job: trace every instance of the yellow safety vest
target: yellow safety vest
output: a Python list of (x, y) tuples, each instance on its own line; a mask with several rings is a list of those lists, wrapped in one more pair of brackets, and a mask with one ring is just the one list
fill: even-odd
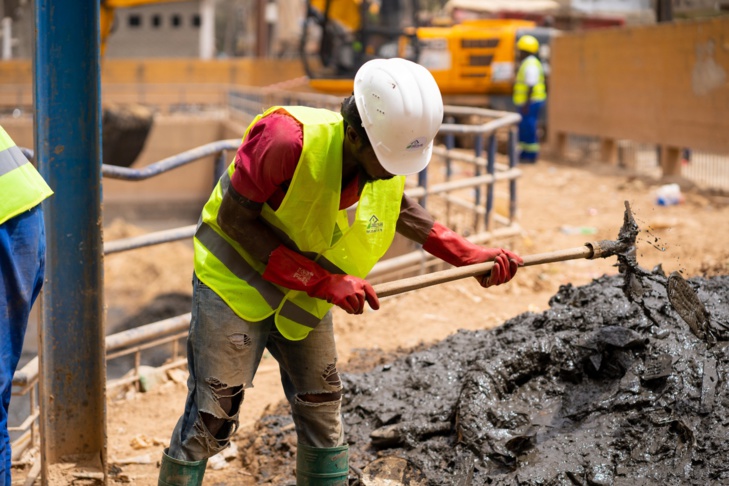
[(539, 70), (539, 81), (532, 87), (532, 91), (530, 101), (544, 101), (546, 98), (546, 92), (544, 72), (542, 64), (536, 56), (528, 56), (521, 64), (517, 73), (513, 91), (513, 103), (518, 106), (525, 104), (527, 101), (527, 95), (529, 88), (525, 82), (525, 73), (527, 65), (536, 65)]
[(34, 207), (54, 193), (34, 167), (22, 153), (4, 129), (0, 125), (0, 224), (4, 223), (15, 216)]
[[(273, 107), (257, 117), (246, 130), (243, 141), (257, 121), (275, 111), (283, 109), (298, 120), (303, 126), (303, 142), (302, 153), (287, 193), (279, 208), (274, 210), (265, 203), (261, 215), (263, 219), (285, 243), (311, 258), (330, 272), (365, 277), (390, 246), (394, 237), (405, 181), (404, 176), (366, 184), (358, 203), (354, 220), (350, 226), (346, 210), (339, 210), (341, 187), (343, 128), (342, 116), (331, 111), (298, 106), (294, 107)], [(221, 178), (205, 206), (194, 240), (196, 276), (222, 298), (238, 316), (248, 321), (256, 322), (275, 314), (275, 322), (282, 335), (290, 340), (303, 340), (333, 306), (325, 301), (309, 297), (305, 292), (296, 291), (275, 285), (261, 278), (266, 266), (247, 252), (218, 226), (217, 217), (221, 202), (235, 169), (233, 162)]]

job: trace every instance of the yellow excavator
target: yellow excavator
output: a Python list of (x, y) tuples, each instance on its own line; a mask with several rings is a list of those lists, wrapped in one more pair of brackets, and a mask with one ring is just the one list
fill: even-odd
[[(105, 104), (102, 109), (102, 116), (103, 164), (114, 165), (128, 167), (132, 165), (141, 152), (152, 128), (154, 117), (152, 110), (148, 107), (136, 104), (126, 105)], [(105, 54), (108, 39), (113, 30), (115, 10), (119, 8), (127, 8), (142, 5), (158, 3), (167, 3), (177, 0), (101, 0), (100, 7), (100, 48), (102, 61)]]
[(307, 11), (300, 46), (300, 55), (311, 87), (318, 91), (340, 94), (351, 92), (354, 74), (363, 63), (374, 58), (403, 57), (419, 63), (431, 71), (447, 103), (481, 106), (491, 106), (495, 98), (508, 99), (511, 92), (517, 65), (516, 42), (520, 36), (538, 29), (533, 21), (510, 19), (475, 19), (449, 25), (421, 25), (421, 9), (418, 0), (307, 0)]

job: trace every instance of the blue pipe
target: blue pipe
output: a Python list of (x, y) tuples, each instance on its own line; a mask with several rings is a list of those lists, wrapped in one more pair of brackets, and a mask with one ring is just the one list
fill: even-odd
[(105, 378), (105, 334), (103, 324), (103, 293), (101, 189), (101, 136), (99, 30), (100, 3), (57, 0), (36, 0), (34, 4), (35, 44), (33, 64), (35, 105), (34, 120), (35, 152), (40, 171), (55, 193), (43, 203), (46, 221), (47, 245), (46, 280), (43, 289), (40, 360), (40, 409), (42, 473), (43, 483), (47, 485), (49, 465), (63, 462), (66, 457), (88, 457), (106, 469)]

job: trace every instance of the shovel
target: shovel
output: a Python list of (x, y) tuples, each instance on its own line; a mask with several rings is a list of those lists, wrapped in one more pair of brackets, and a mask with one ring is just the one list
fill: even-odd
[[(615, 255), (628, 253), (634, 249), (638, 228), (635, 222), (627, 200), (625, 204), (624, 222), (619, 233), (618, 240), (604, 240), (586, 243), (584, 246), (573, 248), (537, 254), (522, 256), (524, 267), (578, 259), (588, 259), (605, 258)], [(440, 271), (380, 284), (373, 286), (379, 298), (391, 296), (468, 277), (473, 277), (491, 272), (494, 262), (485, 262), (477, 264)]]

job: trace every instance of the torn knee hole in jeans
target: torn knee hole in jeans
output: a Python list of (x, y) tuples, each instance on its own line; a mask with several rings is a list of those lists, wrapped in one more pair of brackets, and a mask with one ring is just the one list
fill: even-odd
[(239, 385), (231, 387), (215, 378), (209, 378), (206, 380), (210, 388), (212, 393), (224, 413), (228, 416), (232, 416), (236, 415), (244, 397), (244, 389), (242, 385)]
[(341, 381), (336, 367), (336, 363), (332, 363), (327, 366), (322, 374), (323, 379), (330, 385), (339, 388), (341, 387)]
[(241, 333), (235, 333), (228, 337), (229, 341), (238, 349), (242, 349), (247, 348), (251, 346), (252, 342), (251, 338), (247, 334)]
[(308, 393), (304, 394), (298, 394), (296, 397), (297, 401), (302, 404), (312, 406), (340, 401), (342, 397), (342, 391), (336, 391), (334, 392)]
[(237, 422), (233, 417), (237, 416), (244, 394), (244, 390), (242, 385), (230, 387), (226, 384), (215, 378), (207, 378), (207, 382), (223, 414), (200, 410), (200, 414), (201, 420), (212, 436), (219, 440), (227, 440), (237, 427)]
[(208, 430), (208, 432), (219, 444), (230, 439), (237, 429), (237, 422), (234, 420), (226, 418), (220, 418), (206, 412), (199, 412), (201, 425)]
[(341, 380), (336, 367), (336, 363), (328, 364), (321, 375), (327, 386), (335, 388), (335, 391), (326, 391), (306, 393), (301, 393), (297, 395), (297, 399), (303, 404), (310, 405), (340, 401), (342, 396), (342, 387)]

